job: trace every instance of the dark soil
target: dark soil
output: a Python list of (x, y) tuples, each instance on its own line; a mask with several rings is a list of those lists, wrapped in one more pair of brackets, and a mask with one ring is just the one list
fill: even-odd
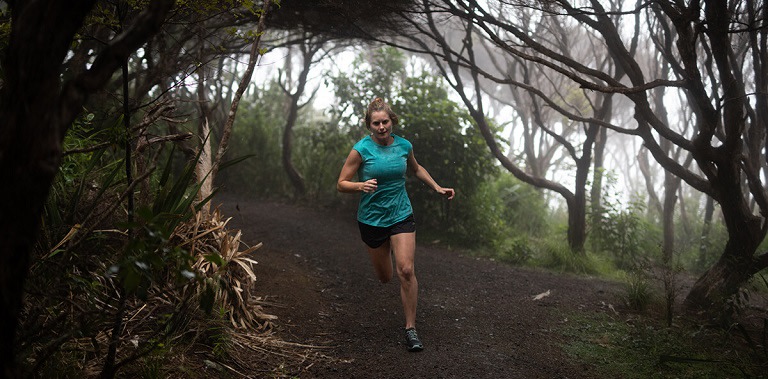
[[(418, 331), (425, 345), (424, 352), (408, 353), (404, 345), (403, 319), (397, 277), (387, 284), (378, 282), (359, 236), (353, 211), (334, 209), (317, 210), (301, 206), (229, 196), (218, 199), (223, 214), (233, 218), (229, 226), (243, 231), (243, 240), (249, 243), (263, 242), (264, 246), (255, 252), (258, 295), (268, 297), (267, 313), (277, 316), (275, 334), (282, 340), (316, 346), (315, 353), (302, 361), (288, 361), (270, 373), (274, 377), (324, 378), (600, 378), (596, 368), (574, 361), (563, 352), (564, 338), (560, 332), (573, 313), (613, 312), (608, 305), (616, 304), (622, 286), (611, 282), (515, 267), (426, 244), (417, 239), (416, 272), (419, 283)], [(538, 300), (533, 297), (550, 290), (550, 295)]]

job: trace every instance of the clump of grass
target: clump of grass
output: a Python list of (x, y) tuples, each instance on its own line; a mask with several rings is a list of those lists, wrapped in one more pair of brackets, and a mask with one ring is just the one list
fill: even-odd
[(217, 312), (217, 317), (209, 319), (207, 323), (204, 327), (203, 335), (205, 343), (212, 348), (213, 357), (223, 360), (231, 358), (229, 356), (233, 348), (232, 336), (232, 331), (227, 322), (229, 311), (224, 307), (220, 307)]
[[(164, 365), (166, 365), (170, 353), (168, 349), (163, 348), (159, 348), (137, 362), (135, 369), (138, 376), (147, 379), (158, 379), (166, 377), (170, 374), (164, 369)], [(127, 376), (134, 373), (128, 372)]]
[(644, 312), (654, 300), (655, 296), (651, 284), (646, 276), (637, 272), (632, 272), (629, 275), (624, 296), (625, 305), (630, 309), (639, 312)]
[(608, 276), (615, 271), (611, 264), (588, 252), (575, 252), (563, 241), (544, 240), (539, 242), (536, 255), (530, 262), (535, 266), (565, 273), (572, 273), (582, 275), (589, 275)]

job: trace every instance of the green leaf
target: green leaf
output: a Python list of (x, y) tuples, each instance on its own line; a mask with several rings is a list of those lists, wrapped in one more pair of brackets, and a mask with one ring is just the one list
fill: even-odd
[(122, 279), (124, 289), (129, 293), (135, 293), (138, 289), (141, 278), (140, 273), (133, 269), (120, 270), (123, 274), (123, 281)]
[(215, 264), (219, 267), (224, 267), (226, 264), (226, 262), (220, 254), (216, 253), (212, 253), (204, 256), (206, 260)]

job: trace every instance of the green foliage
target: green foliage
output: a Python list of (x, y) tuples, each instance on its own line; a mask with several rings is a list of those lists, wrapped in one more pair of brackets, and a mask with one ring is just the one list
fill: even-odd
[(613, 198), (612, 189), (616, 181), (615, 176), (605, 175), (606, 183), (605, 195), (599, 207), (598, 214), (592, 214), (588, 219), (593, 221), (590, 238), (593, 251), (612, 257), (619, 268), (631, 268), (640, 257), (647, 257), (647, 251), (658, 251), (658, 239), (653, 238), (651, 226), (643, 216), (645, 212), (645, 204), (643, 200), (637, 197), (631, 200), (629, 204), (624, 205), (621, 200)]
[(159, 282), (167, 280), (166, 275), (170, 275), (172, 284), (181, 285), (196, 277), (191, 268), (192, 258), (188, 251), (169, 243), (174, 227), (182, 220), (183, 214), (154, 214), (147, 210), (137, 211), (138, 221), (128, 226), (129, 230), (134, 230), (135, 235), (128, 242), (121, 258), (112, 265), (107, 272), (108, 276), (117, 276), (126, 294), (135, 296), (146, 302), (150, 289)]
[(200, 210), (203, 206), (211, 198), (198, 200), (197, 196), (200, 189), (201, 183), (197, 183), (195, 171), (195, 164), (199, 159), (199, 154), (190, 162), (186, 166), (180, 175), (173, 181), (172, 175), (174, 155), (172, 150), (167, 161), (157, 184), (157, 189), (151, 209), (146, 214), (149, 218), (153, 218), (157, 217), (162, 218), (168, 223), (167, 228), (171, 231), (182, 221), (187, 220), (195, 213)]
[(524, 235), (514, 238), (494, 239), (493, 252), (493, 257), (503, 262), (515, 265), (521, 265), (527, 263), (535, 254), (534, 248), (526, 235)]
[(319, 123), (304, 123), (295, 130), (295, 146), (294, 162), (298, 171), (304, 173), (307, 193), (307, 199), (317, 204), (326, 205), (336, 204), (340, 196), (336, 190), (336, 184), (340, 169), (354, 141), (345, 130), (326, 122)]
[[(105, 147), (90, 152), (71, 154), (65, 157), (44, 213), (44, 236), (37, 245), (35, 263), (30, 271), (24, 321), (18, 350), (23, 358), (38, 364), (30, 366), (28, 374), (56, 377), (45, 373), (62, 372), (78, 376), (83, 365), (101, 361), (103, 356), (86, 356), (81, 340), (90, 341), (97, 352), (108, 346), (103, 339), (114, 325), (116, 309), (127, 308), (129, 313), (139, 314), (144, 304), (156, 314), (139, 322), (140, 327), (132, 326), (138, 344), (136, 352), (150, 352), (165, 345), (169, 339), (185, 331), (185, 327), (199, 307), (190, 305), (205, 298), (195, 296), (197, 287), (204, 287), (205, 281), (192, 270), (193, 257), (173, 236), (180, 224), (189, 220), (207, 199), (196, 202), (198, 186), (191, 163), (181, 172), (174, 172), (176, 151), (170, 149), (163, 168), (152, 182), (155, 188), (152, 203), (137, 210), (133, 222), (127, 222), (122, 208), (115, 206), (115, 200), (125, 191), (126, 183), (122, 160), (114, 158)], [(101, 144), (93, 141), (100, 135), (90, 129), (91, 116), (87, 115), (74, 125), (65, 142), (65, 149), (74, 150)], [(147, 373), (156, 372), (155, 361), (145, 360)], [(175, 291), (186, 287), (183, 296)]]
[[(277, 83), (272, 83), (260, 91), (251, 99), (244, 99), (238, 114), (238, 123), (241, 127), (235, 128), (231, 144), (227, 154), (233, 156), (251, 155), (252, 157), (238, 164), (237, 169), (220, 174), (218, 179), (230, 191), (253, 194), (263, 197), (288, 198), (292, 196), (293, 190), (281, 163), (283, 130), (285, 121), (283, 109), (284, 97)], [(293, 164), (304, 177), (307, 191), (306, 198), (300, 200), (317, 202), (322, 205), (336, 204), (341, 197), (336, 191), (335, 186), (339, 171), (354, 141), (346, 128), (330, 123), (310, 107), (304, 107), (301, 112), (293, 131)]]
[[(716, 262), (723, 252), (728, 236), (727, 230), (720, 217), (715, 216), (709, 227), (709, 232), (707, 236), (703, 238), (702, 233), (704, 226), (703, 222), (704, 214), (694, 214), (684, 222), (676, 222), (675, 235), (675, 245), (679, 253), (679, 263), (687, 270), (694, 273), (702, 273)], [(687, 199), (688, 203), (695, 203), (697, 197)], [(716, 208), (715, 215), (720, 211)]]
[(549, 230), (548, 222), (552, 220), (545, 201), (544, 195), (534, 187), (522, 182), (510, 173), (503, 170), (488, 180), (482, 183), (478, 189), (479, 197), (482, 201), (476, 206), (487, 207), (481, 211), (491, 217), (497, 217), (500, 224), (497, 229), (503, 230), (505, 234), (519, 233), (535, 237), (541, 236)]
[[(8, 47), (11, 31), (11, 27), (10, 12), (6, 4), (5, 6), (0, 6), (0, 61), (5, 61), (5, 53)], [(0, 65), (0, 78), (5, 78), (3, 65)]]
[(468, 206), (472, 208), (477, 217), (482, 217), (484, 221), (478, 224), (487, 230), (478, 232), (478, 236), (485, 238), (473, 247), (478, 250), (490, 249), (489, 256), (504, 262), (517, 265), (528, 263), (536, 254), (538, 237), (544, 235), (548, 229), (546, 222), (549, 214), (542, 195), (532, 187), (521, 182), (508, 172), (501, 172), (482, 183), (472, 196), (467, 200)]
[(162, 368), (166, 361), (158, 354), (152, 354), (146, 358), (141, 361), (141, 367), (140, 376), (145, 379), (158, 379), (166, 377), (167, 373), (164, 373)]
[[(224, 11), (242, 7), (252, 13), (260, 12), (261, 2), (255, 3), (254, 0), (224, 0), (210, 1), (188, 0), (176, 0), (175, 8), (179, 12), (186, 12), (200, 16), (210, 16), (215, 15)], [(127, 4), (136, 10), (146, 8), (151, 0), (128, 0)]]
[[(124, 177), (124, 165), (122, 160), (113, 158), (106, 147), (92, 151), (65, 155), (60, 166), (58, 175), (51, 188), (43, 213), (41, 235), (38, 241), (38, 254), (46, 254), (69, 233), (78, 220), (89, 219), (104, 209), (104, 197), (114, 191), (116, 186)], [(94, 117), (92, 113), (85, 113), (75, 121), (63, 144), (64, 151), (88, 150), (94, 146), (112, 146), (111, 131), (95, 131), (91, 124)]]
[[(234, 128), (229, 149), (227, 153), (227, 157), (237, 157), (249, 155), (254, 156), (238, 164), (237, 169), (219, 173), (217, 180), (224, 185), (227, 190), (235, 192), (253, 194), (263, 197), (287, 197), (293, 190), (284, 171), (280, 160), (282, 148), (282, 131), (285, 121), (285, 115), (283, 109), (284, 96), (278, 84), (273, 82), (258, 90), (253, 98), (243, 98), (237, 115), (238, 127)], [(296, 150), (296, 157), (308, 152)]]
[(220, 308), (207, 323), (204, 335), (204, 342), (213, 347), (212, 351), (214, 356), (219, 359), (223, 359), (227, 357), (233, 347), (233, 342), (230, 334), (231, 332), (227, 320), (226, 309)]

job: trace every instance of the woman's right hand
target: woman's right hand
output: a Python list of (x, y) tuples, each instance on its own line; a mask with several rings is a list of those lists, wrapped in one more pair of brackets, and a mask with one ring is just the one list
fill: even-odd
[(362, 183), (361, 191), (367, 193), (371, 193), (377, 190), (377, 180), (375, 179), (370, 179)]

